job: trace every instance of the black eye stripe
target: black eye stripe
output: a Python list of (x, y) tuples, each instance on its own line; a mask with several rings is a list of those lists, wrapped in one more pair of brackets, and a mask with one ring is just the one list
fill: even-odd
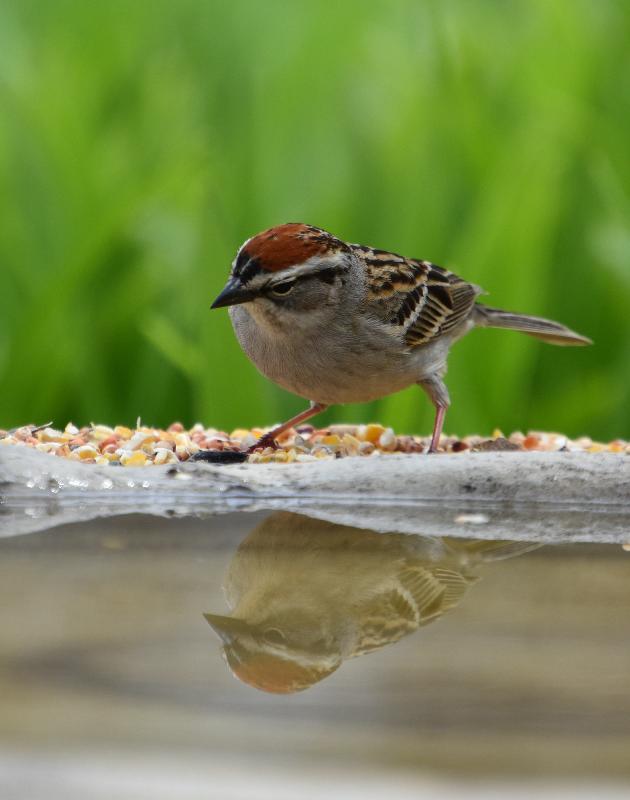
[[(289, 287), (293, 288), (297, 284), (309, 279), (318, 279), (327, 284), (333, 284), (337, 276), (346, 270), (338, 266), (333, 266), (318, 271), (310, 272), (290, 277), (282, 281), (278, 281), (277, 283), (268, 285), (267, 291), (271, 293), (284, 294), (288, 294), (290, 290)], [(281, 291), (284, 287), (288, 287), (285, 292)]]
[(233, 274), (234, 276), (239, 278), (244, 285), (261, 272), (259, 259), (255, 258), (250, 258), (246, 253), (242, 252), (239, 257), (234, 267)]

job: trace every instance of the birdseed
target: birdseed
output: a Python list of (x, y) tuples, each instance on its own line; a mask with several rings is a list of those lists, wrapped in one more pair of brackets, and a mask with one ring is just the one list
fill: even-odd
[[(197, 423), (187, 431), (179, 421), (164, 429), (145, 426), (139, 422), (135, 428), (118, 425), (114, 427), (93, 424), (79, 428), (70, 423), (62, 430), (47, 426), (27, 425), (7, 431), (0, 429), (0, 446), (31, 447), (54, 456), (82, 462), (131, 467), (183, 463), (200, 451), (243, 453), (270, 429), (256, 428), (251, 429), (238, 428), (229, 433)], [(375, 423), (364, 425), (333, 425), (323, 428), (303, 425), (280, 436), (277, 450), (269, 447), (252, 452), (247, 459), (250, 463), (302, 463), (317, 460), (352, 456), (375, 457), (392, 453), (422, 453), (428, 450), (430, 437), (396, 435), (392, 429)], [(572, 440), (561, 434), (533, 431), (526, 434), (518, 431), (506, 436), (497, 428), (490, 438), (471, 436), (462, 438), (444, 435), (440, 441), (441, 452), (451, 453), (502, 451), (551, 451), (607, 452), (630, 455), (630, 442), (618, 439), (606, 444), (584, 437)]]

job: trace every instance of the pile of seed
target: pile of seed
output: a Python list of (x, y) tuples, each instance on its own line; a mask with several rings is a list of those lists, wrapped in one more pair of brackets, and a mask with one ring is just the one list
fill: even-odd
[[(197, 424), (187, 431), (178, 421), (165, 429), (144, 426), (139, 419), (135, 428), (94, 424), (80, 428), (70, 423), (62, 430), (53, 428), (52, 423), (42, 426), (29, 425), (7, 431), (0, 430), (0, 446), (27, 446), (49, 454), (74, 460), (105, 465), (139, 466), (173, 464), (187, 461), (203, 450), (241, 453), (253, 446), (267, 430), (263, 429), (237, 429), (229, 433)], [(253, 451), (248, 458), (249, 463), (289, 463), (350, 456), (370, 456), (392, 453), (423, 453), (429, 448), (429, 437), (396, 435), (392, 429), (376, 424), (362, 425), (332, 425), (322, 429), (305, 424), (280, 437), (278, 450), (270, 447)], [(506, 438), (500, 430), (495, 430), (491, 438), (472, 436), (464, 438), (442, 436), (441, 451), (452, 453), (471, 451), (568, 451), (630, 453), (630, 443), (619, 440), (606, 444), (594, 442), (588, 437), (571, 440), (561, 434), (533, 432), (526, 434), (517, 431)]]

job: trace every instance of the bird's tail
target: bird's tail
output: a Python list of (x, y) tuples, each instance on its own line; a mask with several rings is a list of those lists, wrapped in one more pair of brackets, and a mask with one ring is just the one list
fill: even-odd
[(593, 344), (591, 340), (577, 333), (557, 322), (537, 317), (510, 312), (490, 307), (477, 303), (474, 307), (474, 319), (476, 324), (481, 327), (503, 328), (522, 332), (552, 344), (564, 346), (572, 346)]

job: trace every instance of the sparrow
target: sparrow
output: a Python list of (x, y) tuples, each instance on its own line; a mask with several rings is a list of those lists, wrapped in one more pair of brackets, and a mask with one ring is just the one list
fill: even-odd
[[(476, 302), (482, 288), (429, 261), (410, 258), (388, 251), (346, 242), (320, 228), (302, 223), (285, 223), (264, 231), (245, 241), (236, 254), (226, 286), (212, 304), (213, 309), (229, 306), (232, 324), (240, 345), (262, 374), (289, 391), (310, 401), (309, 408), (264, 435), (251, 449), (275, 445), (275, 438), (334, 404), (368, 402), (417, 384), (426, 392), (436, 410), (429, 452), (437, 451), (450, 398), (444, 379), (450, 347), (477, 326), (515, 330), (557, 345), (587, 345), (592, 341), (557, 322), (489, 307)], [(214, 454), (201, 452), (198, 457), (212, 459)]]
[(304, 690), (332, 674), (347, 659), (358, 657), (392, 644), (436, 620), (459, 604), (471, 585), (478, 580), (475, 569), (480, 564), (519, 555), (539, 547), (536, 543), (448, 539), (395, 533), (383, 534), (305, 517), (288, 512), (276, 512), (265, 519), (239, 546), (229, 567), (223, 586), (232, 615), (203, 614), (222, 642), (224, 656), (235, 678), (261, 691), (286, 694)]

